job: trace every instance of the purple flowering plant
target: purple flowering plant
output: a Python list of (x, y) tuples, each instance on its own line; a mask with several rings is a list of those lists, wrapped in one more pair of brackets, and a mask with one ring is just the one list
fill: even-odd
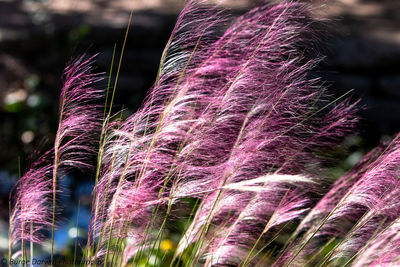
[[(310, 72), (321, 59), (317, 54), (318, 34), (315, 20), (307, 4), (287, 1), (276, 4), (261, 4), (234, 20), (219, 8), (194, 0), (188, 2), (179, 16), (163, 54), (156, 80), (141, 107), (130, 117), (121, 120), (112, 110), (117, 78), (112, 90), (99, 90), (97, 84), (103, 76), (93, 72), (94, 57), (81, 56), (66, 67), (60, 101), (58, 129), (53, 148), (38, 159), (19, 180), (11, 202), (10, 219), (9, 258), (33, 259), (33, 246), (41, 246), (49, 241), (51, 248), (51, 265), (55, 266), (53, 259), (54, 235), (62, 212), (58, 204), (58, 196), (64, 191), (58, 182), (73, 169), (92, 169), (95, 173), (90, 222), (87, 243), (83, 249), (86, 261), (80, 265), (129, 266), (395, 266), (400, 265), (400, 135), (374, 149), (356, 166), (332, 185), (323, 173), (325, 157), (321, 151), (338, 146), (342, 139), (355, 132), (357, 103), (350, 102), (347, 95), (335, 99), (329, 98), (319, 78), (312, 78)], [(165, 238), (176, 221), (184, 221), (179, 240), (166, 242)], [(92, 158), (97, 158), (97, 165), (92, 166)], [(29, 243), (30, 253), (25, 250)]]

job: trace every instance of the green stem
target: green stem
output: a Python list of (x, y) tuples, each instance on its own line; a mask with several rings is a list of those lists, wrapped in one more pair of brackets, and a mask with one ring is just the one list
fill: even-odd
[(76, 228), (75, 226), (76, 232), (75, 241), (74, 250), (74, 254), (73, 265), (76, 266), (76, 259), (77, 249), (78, 233), (79, 216), (80, 210), (80, 199), (78, 202), (78, 209), (77, 213)]
[[(111, 115), (113, 100), (114, 102), (115, 93), (118, 81), (121, 66), (126, 44), (129, 31), (132, 19), (133, 13), (133, 9), (132, 9), (129, 16), (128, 23), (125, 34), (120, 56), (115, 79), (112, 93), (110, 103), (110, 105), (106, 121), (107, 121), (106, 128), (107, 128), (110, 115)], [(101, 159), (102, 158), (98, 159), (98, 172), (100, 169)], [(90, 257), (90, 245), (88, 241), (88, 257)], [(99, 174), (96, 173), (96, 177), (95, 184), (96, 185), (98, 181)], [(114, 60), (115, 47), (114, 45), (113, 60)], [(95, 198), (95, 194), (94, 192), (93, 201)], [(110, 72), (110, 76), (111, 78), (111, 70)], [(109, 80), (109, 85), (110, 83), (110, 79)], [(99, 156), (102, 156), (102, 152), (101, 155)], [(108, 94), (107, 97), (108, 99)], [(104, 114), (105, 116), (105, 111)], [(89, 234), (90, 236), (90, 231)]]
[(33, 224), (31, 221), (30, 226), (30, 232), (31, 236), (30, 245), (30, 266), (32, 267), (33, 265)]
[[(96, 171), (94, 188), (96, 188), (98, 182), (99, 174), (100, 176), (101, 163), (103, 155), (105, 143), (105, 138), (109, 120), (109, 116), (105, 117), (106, 116), (106, 112), (108, 100), (110, 86), (112, 70), (113, 70), (114, 58), (115, 57), (116, 43), (113, 49), (113, 53), (111, 63), (110, 71), (107, 88), (106, 95), (104, 110), (103, 115), (103, 123), (100, 138), (99, 147), (99, 151), (97, 159), (97, 164)], [(98, 209), (95, 204), (96, 196), (96, 190), (93, 190), (92, 209), (91, 214), (95, 214), (94, 221), (96, 223), (98, 214)], [(88, 229), (88, 240), (87, 245), (88, 255), (90, 258), (91, 242), (91, 238), (92, 236), (91, 231), (92, 223), (90, 223)], [(110, 102), (110, 110), (112, 107), (113, 102)], [(93, 236), (95, 239), (96, 234), (94, 231)]]
[(109, 235), (107, 242), (107, 249), (104, 262), (104, 267), (107, 267), (108, 257), (108, 253), (109, 255), (111, 241), (113, 228), (114, 224), (114, 216), (113, 216), (111, 225)]
[(9, 236), (9, 248), (8, 255), (9, 267), (11, 267), (12, 250), (12, 220), (11, 203), (11, 197), (10, 195), (9, 204)]
[(65, 104), (65, 99), (63, 95), (62, 100), (62, 102), (60, 112), (59, 124), (59, 128), (56, 135), (54, 149), (54, 155), (53, 174), (52, 178), (53, 182), (53, 198), (52, 213), (52, 217), (51, 238), (51, 262), (50, 266), (53, 267), (54, 242), (55, 219), (56, 207), (56, 203), (57, 181), (57, 173), (59, 161), (58, 155), (58, 151), (60, 144), (61, 139), (60, 134), (60, 129), (63, 117), (64, 108)]
[(25, 261), (24, 263), (25, 257), (25, 244), (24, 237), (25, 239), (24, 232), (25, 224), (26, 223), (22, 222), (22, 226), (21, 229), (22, 227), (21, 238), (21, 245), (22, 259), (23, 263), (22, 261), (22, 266), (25, 266)]

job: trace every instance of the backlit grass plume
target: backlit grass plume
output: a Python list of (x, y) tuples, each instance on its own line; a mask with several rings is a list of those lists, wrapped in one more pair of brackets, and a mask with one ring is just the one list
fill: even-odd
[(45, 239), (44, 230), (52, 229), (52, 247), (59, 189), (57, 179), (72, 168), (89, 168), (92, 155), (98, 155), (87, 246), (84, 250), (87, 265), (122, 266), (311, 266), (330, 264), (337, 266), (352, 264), (359, 266), (373, 264), (386, 266), (399, 260), (399, 184), (399, 136), (387, 145), (374, 149), (352, 170), (331, 186), (324, 175), (324, 162), (329, 152), (347, 135), (354, 132), (356, 121), (356, 103), (352, 104), (343, 96), (336, 99), (327, 96), (320, 80), (313, 77), (313, 68), (319, 63), (317, 26), (307, 5), (286, 0), (276, 4), (260, 4), (238, 18), (231, 18), (224, 10), (201, 1), (189, 1), (178, 18), (162, 57), (156, 80), (141, 107), (126, 119), (116, 119), (117, 115), (98, 110), (103, 93), (92, 86), (101, 78), (91, 72), (93, 58), (81, 57), (66, 68), (64, 86), (61, 94), (59, 125), (53, 149), (44, 156), (19, 180), (13, 208), (10, 215), (12, 239), (40, 243)]
[[(400, 168), (400, 150), (399, 135), (390, 144), (382, 145), (369, 153), (355, 168), (336, 182), (331, 189), (310, 212), (300, 225), (297, 231), (301, 236), (294, 242), (292, 247), (283, 258), (290, 259), (289, 261), (298, 264), (315, 264), (319, 260), (324, 263), (345, 264), (351, 263), (354, 258), (358, 256), (356, 262), (365, 261), (364, 250), (371, 251), (371, 247), (378, 236), (382, 238), (393, 230), (400, 215), (399, 196)], [(326, 255), (317, 255), (321, 247), (329, 243), (337, 245)], [(390, 254), (389, 258), (395, 263), (399, 255)], [(386, 244), (390, 249), (394, 244), (390, 242)], [(374, 256), (378, 259), (382, 256), (380, 253)], [(310, 255), (314, 255), (315, 259), (310, 259)], [(385, 257), (384, 261), (389, 259)]]
[(57, 195), (61, 190), (58, 185), (58, 180), (71, 170), (78, 169), (92, 168), (92, 164), (95, 154), (96, 137), (101, 127), (101, 102), (99, 102), (103, 97), (103, 90), (97, 89), (93, 85), (101, 79), (100, 75), (92, 72), (93, 57), (81, 56), (64, 69), (64, 82), (60, 97), (59, 118), (59, 124), (54, 143), (54, 147), (43, 156), (39, 158), (28, 172), (18, 181), (16, 200), (11, 216), (11, 225), (13, 236), (13, 241), (24, 240), (37, 243), (43, 239), (40, 233), (51, 228), (52, 239), (51, 244), (53, 253), (54, 231), (58, 207), (57, 200)]
[(52, 189), (52, 181), (51, 177), (52, 173), (52, 169), (51, 165), (47, 165), (41, 166), (37, 164), (22, 177), (21, 177), (16, 186), (17, 193), (13, 208), (10, 214), (10, 231), (11, 235), (9, 240), (10, 244), (9, 247), (11, 256), (12, 249), (14, 245), (21, 241), (21, 253), (24, 258), (25, 241), (26, 242), (41, 244), (46, 236), (42, 235), (44, 230), (48, 230), (54, 225), (51, 218), (52, 210), (51, 202), (53, 190)]

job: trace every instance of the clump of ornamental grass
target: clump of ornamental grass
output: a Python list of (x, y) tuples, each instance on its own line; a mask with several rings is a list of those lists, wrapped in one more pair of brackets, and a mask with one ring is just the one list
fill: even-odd
[(10, 255), (13, 245), (21, 241), (21, 251), (24, 260), (24, 242), (36, 243), (41, 244), (44, 238), (43, 231), (51, 228), (51, 257), (53, 257), (54, 237), (54, 230), (56, 226), (56, 216), (61, 212), (57, 200), (57, 195), (61, 193), (63, 189), (59, 187), (58, 180), (62, 179), (67, 173), (75, 169), (92, 169), (91, 160), (96, 151), (94, 137), (101, 129), (101, 107), (98, 102), (103, 98), (103, 90), (95, 89), (94, 84), (101, 80), (100, 74), (92, 73), (94, 57), (81, 56), (64, 69), (64, 83), (61, 93), (59, 111), (59, 123), (53, 147), (37, 160), (18, 182), (16, 186), (16, 192), (12, 209), (10, 213), (10, 229), (12, 234), (9, 239), (10, 243)]
[[(362, 266), (369, 264), (381, 266), (393, 266), (399, 263), (400, 258), (396, 247), (397, 237), (393, 232), (400, 217), (399, 193), (400, 171), (400, 138), (398, 134), (390, 143), (379, 146), (366, 155), (364, 159), (347, 174), (339, 179), (302, 221), (289, 243), (290, 247), (281, 257), (280, 262), (287, 262), (299, 265), (318, 263), (318, 260), (324, 264), (331, 264), (335, 266), (349, 265)], [(331, 246), (329, 253), (320, 249), (327, 246)], [(374, 247), (371, 251), (370, 245)], [(386, 243), (382, 244), (383, 239)]]
[[(383, 266), (400, 261), (398, 228), (400, 217), (398, 203), (400, 171), (399, 138), (370, 152), (356, 167), (331, 186), (323, 175), (324, 163), (323, 151), (335, 148), (345, 136), (353, 132), (357, 121), (355, 105), (343, 96), (335, 100), (327, 96), (320, 80), (312, 77), (311, 72), (320, 59), (317, 53), (318, 33), (307, 5), (289, 1), (273, 4), (261, 4), (238, 18), (232, 19), (224, 10), (201, 1), (189, 1), (179, 16), (163, 55), (156, 80), (141, 107), (124, 121), (111, 112), (116, 81), (110, 102), (107, 91), (104, 112), (96, 105), (104, 93), (91, 85), (99, 80), (98, 74), (91, 74), (92, 59), (79, 58), (66, 69), (66, 78), (61, 98), (60, 122), (54, 147), (19, 180), (10, 220), (10, 231), (13, 242), (21, 241), (22, 258), (26, 257), (24, 242), (42, 244), (46, 230), (54, 234), (57, 205), (56, 198), (61, 190), (57, 182), (69, 168), (88, 167), (88, 158), (97, 154), (97, 160), (91, 218), (85, 251), (86, 263), (108, 266), (198, 266), (314, 266), (330, 264), (334, 266), (376, 264)], [(168, 245), (165, 240), (179, 220), (184, 226), (179, 230), (180, 240)]]

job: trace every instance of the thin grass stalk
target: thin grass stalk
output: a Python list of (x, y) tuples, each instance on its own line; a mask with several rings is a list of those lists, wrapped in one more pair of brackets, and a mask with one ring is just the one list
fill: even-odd
[[(115, 79), (114, 83), (113, 90), (111, 97), (109, 111), (105, 121), (106, 123), (102, 131), (106, 129), (108, 127), (109, 119), (111, 115), (112, 107), (114, 101), (115, 93), (117, 85), (123, 57), (129, 31), (132, 20), (133, 14), (133, 9), (132, 9), (129, 16), (128, 23), (125, 34), (124, 39), (121, 50), (121, 54), (119, 60)], [(101, 149), (100, 153), (102, 154), (98, 156), (102, 156), (98, 159), (98, 166), (96, 171), (95, 186), (97, 185), (100, 172), (101, 161), (104, 147), (104, 141), (99, 145), (103, 145), (103, 149)], [(114, 45), (112, 60), (110, 71), (108, 84), (108, 88), (109, 88), (111, 80), (111, 77), (114, 60), (116, 45)], [(95, 199), (96, 194), (96, 190), (94, 190), (93, 195), (93, 204)], [(97, 209), (96, 207), (95, 216), (95, 221), (96, 223), (97, 215)], [(90, 245), (88, 241), (88, 249), (90, 249)], [(104, 114), (105, 116), (106, 107), (105, 105)], [(107, 99), (108, 97), (108, 89), (107, 90)], [(89, 257), (91, 256), (89, 252)], [(107, 106), (107, 101), (106, 104)]]
[(250, 262), (254, 259), (267, 247), (278, 238), (280, 234), (290, 222), (286, 222), (288, 223), (284, 224), (282, 228), (267, 242), (260, 248), (258, 252), (255, 253), (253, 257), (249, 258), (248, 262)]
[(8, 200), (9, 206), (9, 221), (8, 238), (8, 263), (9, 267), (11, 267), (12, 251), (12, 222), (11, 224), (12, 218), (11, 219), (12, 214), (11, 209), (12, 211), (11, 204), (11, 194), (10, 192), (9, 202)]
[(199, 251), (202, 246), (205, 239), (205, 236), (210, 226), (213, 214), (212, 214), (215, 207), (219, 204), (220, 198), (226, 190), (220, 189), (219, 188), (216, 200), (213, 204), (213, 205), (206, 219), (206, 222), (202, 228), (199, 239), (201, 241), (197, 241), (194, 249), (195, 253), (192, 254), (189, 262), (191, 263), (190, 266), (194, 266), (195, 262), (196, 263), (200, 256)]
[[(284, 265), (284, 267), (289, 267), (290, 265), (296, 258), (305, 247), (313, 238), (317, 233), (323, 226), (333, 214), (339, 207), (339, 205), (337, 205), (322, 221), (321, 223), (308, 239), (304, 242), (287, 264)], [(343, 198), (343, 202), (348, 197), (349, 193), (345, 194), (347, 195), (346, 198)]]
[[(350, 264), (358, 255), (362, 253), (362, 251), (372, 243), (374, 238), (380, 233), (380, 229), (384, 224), (385, 223), (387, 218), (384, 218), (378, 226), (377, 228), (371, 236), (364, 247), (360, 250), (358, 251), (344, 263), (343, 267), (344, 267)], [(323, 266), (324, 262), (323, 263), (319, 265), (322, 266)], [(390, 223), (389, 227), (391, 225)], [(382, 231), (384, 231), (383, 229)]]
[(106, 267), (107, 265), (108, 260), (108, 256), (110, 249), (111, 241), (112, 237), (112, 233), (114, 225), (114, 218), (112, 218), (112, 221), (109, 234), (107, 242), (107, 249), (105, 257), (104, 264), (103, 266)]
[[(166, 221), (171, 212), (173, 199), (169, 198), (167, 211), (162, 224), (159, 230), (155, 242), (154, 240), (154, 244), (157, 244), (158, 236), (160, 236), (160, 242), (161, 240), (162, 232), (166, 224)], [(163, 185), (159, 192), (158, 198), (159, 197), (160, 198), (166, 188), (167, 184), (170, 180), (172, 177), (172, 173), (174, 165), (174, 163), (173, 163), (167, 175)], [(178, 155), (183, 148), (183, 145), (186, 141), (190, 134), (193, 129), (193, 125), (188, 131), (184, 141), (181, 143), (175, 155), (174, 162), (177, 160)], [(156, 205), (156, 210), (154, 214), (153, 212), (152, 218), (156, 218), (160, 204)], [(179, 173), (182, 171), (183, 170), (179, 170)], [(154, 245), (153, 246), (152, 250), (153, 248), (154, 250)], [(178, 178), (179, 176), (180, 174), (178, 174)], [(150, 229), (148, 228), (147, 228), (145, 229)], [(188, 154), (187, 157), (189, 156)]]
[[(128, 228), (129, 227), (122, 227), (122, 229), (123, 229), (121, 234), (118, 235), (122, 235), (117, 237), (116, 247), (116, 251), (113, 252), (111, 262), (111, 266), (114, 266), (114, 260), (116, 261), (116, 265), (120, 257), (119, 254), (123, 252), (122, 247), (124, 243), (125, 238), (121, 237), (127, 232)], [(121, 260), (121, 265), (122, 263), (122, 258)]]
[[(162, 225), (160, 227), (155, 240), (153, 243), (152, 251), (153, 250), (160, 236), (161, 239), (162, 233), (162, 232), (166, 224), (166, 221), (170, 213), (172, 206), (172, 199), (170, 198), (168, 202), (168, 209), (163, 221)], [(165, 189), (167, 184), (171, 177), (171, 173), (173, 169), (173, 165), (171, 165), (171, 167), (168, 173), (164, 183), (161, 189), (160, 189), (158, 197), (160, 198)], [(152, 228), (153, 224), (153, 220), (151, 220), (146, 227), (145, 232), (145, 237), (142, 239), (146, 240), (147, 238), (148, 231)], [(157, 217), (160, 206), (160, 204), (157, 204), (155, 208), (156, 209), (152, 211), (152, 215), (151, 218), (155, 218)], [(140, 248), (138, 252), (140, 253)]]
[[(95, 260), (97, 259), (97, 254), (99, 251), (100, 247), (102, 243), (102, 239), (104, 234), (105, 234), (106, 227), (103, 227), (99, 236), (99, 238), (95, 251), (94, 255), (95, 255), (94, 261)], [(106, 204), (107, 203), (103, 202), (102, 208), (100, 216), (103, 216), (106, 209)], [(115, 151), (112, 156), (111, 163), (111, 169), (113, 169), (115, 161)], [(108, 189), (110, 185), (110, 181), (108, 181), (105, 192), (108, 192)], [(122, 110), (121, 112), (120, 121), (122, 118)], [(100, 202), (102, 202), (101, 200)], [(105, 196), (104, 197), (105, 199)]]
[[(24, 267), (26, 263), (25, 259), (26, 260), (25, 242), (24, 238), (25, 230), (25, 222), (23, 219), (22, 224), (21, 240), (21, 244), (22, 260), (22, 264)], [(20, 179), (22, 177), (21, 166), (21, 160), (19, 156), (18, 159), (18, 174)], [(25, 208), (21, 206), (21, 209)]]
[[(268, 230), (272, 221), (272, 220), (276, 214), (286, 197), (289, 191), (288, 189), (285, 194), (282, 198), (278, 206), (274, 211), (274, 212), (271, 216), (267, 224), (264, 228), (264, 229), (250, 250), (243, 262), (240, 266), (247, 266), (247, 263), (250, 262), (249, 260), (253, 252), (257, 246), (260, 241), (262, 237)], [(252, 201), (249, 203), (253, 204), (252, 203), (256, 198), (255, 196)], [(235, 221), (235, 223), (239, 221), (239, 219)], [(230, 228), (233, 229), (234, 227)]]
[[(369, 247), (374, 245), (374, 242), (376, 242), (376, 237), (379, 237), (379, 235), (383, 234), (387, 231), (392, 227), (398, 223), (400, 218), (396, 218), (398, 219), (394, 220), (389, 224), (381, 231), (378, 233), (376, 233), (376, 236), (372, 237), (364, 246), (363, 248), (358, 251), (357, 252), (346, 264), (348, 264), (358, 256), (361, 256), (362, 253), (369, 249)], [(398, 233), (394, 235), (386, 242), (390, 243), (395, 239), (399, 237), (399, 233)], [(394, 263), (398, 261), (400, 259), (400, 255), (397, 255), (392, 261), (392, 263)]]
[[(116, 251), (113, 251), (111, 261), (110, 266), (114, 266), (114, 260), (118, 261), (120, 257), (119, 254), (123, 252), (122, 247), (124, 244), (124, 240), (123, 236), (125, 236), (127, 231), (128, 231), (128, 227), (127, 225), (123, 225), (119, 230), (117, 236), (117, 241), (115, 247), (116, 247)], [(123, 259), (120, 260), (122, 266), (123, 260)], [(109, 232), (112, 233), (112, 231)]]
[[(113, 47), (113, 51), (111, 61), (109, 73), (107, 85), (107, 89), (106, 94), (105, 103), (103, 117), (103, 122), (106, 118), (106, 114), (108, 101), (110, 88), (112, 75), (113, 71), (114, 61), (115, 57), (116, 49), (117, 44), (115, 43)], [(110, 101), (110, 107), (107, 118), (108, 117), (109, 118), (111, 114), (111, 110), (113, 103), (113, 101)], [(115, 86), (113, 89), (113, 94), (111, 95), (114, 95)], [(130, 21), (129, 24), (131, 23)]]
[[(329, 251), (325, 256), (322, 261), (318, 266), (324, 266), (331, 258), (336, 249), (348, 239), (354, 235), (352, 234), (357, 232), (356, 231), (364, 226), (368, 223), (369, 219), (373, 217), (375, 215), (376, 211), (375, 209), (372, 213), (365, 213), (352, 227), (344, 238), (334, 246), (332, 250)], [(386, 221), (385, 217), (380, 224), (381, 226)], [(375, 230), (374, 234), (376, 234), (376, 231), (378, 231), (379, 227)]]
[[(198, 205), (199, 199), (196, 199), (196, 200), (195, 204), (194, 204), (188, 219), (186, 223), (185, 228), (183, 232), (185, 233), (188, 228), (189, 228), (190, 224), (190, 218), (194, 216)], [(174, 253), (173, 259), (172, 259), (169, 267), (173, 267), (173, 265), (177, 259), (178, 261), (180, 257), (180, 255), (176, 255), (176, 253)]]
[[(106, 265), (108, 261), (108, 255), (110, 251), (111, 241), (112, 237), (112, 233), (114, 229), (115, 216), (112, 213), (111, 216), (111, 224), (109, 232), (109, 236), (108, 236), (106, 253), (104, 263), (104, 267), (108, 266)], [(126, 168), (124, 168), (123, 173), (122, 173), (118, 183), (117, 188), (119, 188), (120, 184), (124, 178), (126, 170)], [(127, 154), (126, 159), (125, 165), (126, 167), (129, 154), (128, 156)], [(120, 237), (117, 238), (117, 242), (118, 244), (119, 240)], [(121, 230), (122, 232), (124, 229), (124, 225)], [(113, 254), (113, 255), (112, 262), (113, 260), (115, 254)]]
[[(54, 242), (55, 219), (56, 209), (56, 203), (57, 181), (57, 172), (59, 164), (58, 161), (59, 161), (58, 156), (58, 151), (60, 144), (60, 133), (58, 130), (55, 138), (54, 153), (53, 174), (52, 180), (53, 182), (53, 198), (52, 213), (52, 217), (51, 238), (51, 262), (50, 266), (53, 267), (53, 262)], [(61, 128), (61, 124), (64, 110), (65, 103), (65, 99), (63, 95), (59, 118), (59, 124)]]
[(30, 246), (30, 266), (33, 266), (33, 224), (31, 221), (30, 226), (30, 231), (31, 235), (30, 239), (31, 237)]
[[(101, 232), (99, 236), (98, 244), (97, 245), (94, 253), (95, 257), (95, 261), (96, 260), (98, 251), (99, 251), (102, 240), (104, 234), (106, 229), (105, 228), (104, 226), (101, 230)], [(102, 215), (104, 214), (105, 208), (105, 202), (102, 207), (101, 214)], [(108, 190), (109, 186), (110, 185), (107, 185), (106, 190)]]
[[(154, 251), (154, 249), (157, 243), (157, 250), (159, 250), (160, 246), (160, 242), (162, 238), (162, 233), (167, 222), (167, 219), (170, 214), (172, 207), (172, 202), (169, 202), (166, 214), (160, 228), (154, 241), (153, 244), (151, 251)], [(148, 257), (146, 265), (148, 264), (149, 259)]]
[(312, 256), (305, 265), (308, 266), (310, 266), (311, 263), (332, 243), (337, 239), (334, 237), (332, 237), (329, 241), (324, 244), (324, 246), (322, 246), (318, 252), (313, 254)]
[[(102, 161), (105, 144), (105, 138), (110, 116), (111, 111), (113, 103), (111, 101), (108, 115), (106, 118), (106, 113), (110, 88), (111, 78), (114, 62), (115, 53), (116, 49), (116, 44), (114, 44), (113, 52), (111, 61), (111, 65), (108, 80), (106, 95), (104, 110), (103, 115), (103, 121), (99, 145), (99, 151), (97, 159), (97, 164), (95, 178), (95, 187), (97, 185), (101, 167), (101, 161)], [(95, 189), (93, 193), (91, 214), (95, 214), (94, 221), (96, 223), (98, 210), (95, 204), (96, 193)], [(89, 223), (88, 232), (88, 249), (90, 249), (91, 237), (92, 236), (91, 231), (92, 223)], [(93, 237), (97, 236), (94, 229)]]
[[(362, 230), (375, 216), (381, 214), (382, 206), (390, 206), (390, 201), (388, 204), (387, 200), (392, 201), (391, 198), (393, 197), (392, 193), (387, 191), (392, 191), (388, 188), (385, 193), (384, 191), (379, 199), (379, 203), (376, 204), (377, 207), (373, 207), (360, 218), (354, 225), (351, 230), (349, 230), (347, 235), (327, 254), (324, 263), (331, 259), (336, 249), (341, 245), (346, 242), (351, 241), (351, 238), (358, 236), (358, 231)], [(386, 215), (381, 221), (367, 241), (367, 244), (371, 242), (371, 241), (379, 232), (383, 232), (379, 230), (387, 220), (390, 220)], [(350, 258), (354, 258), (361, 251), (366, 248), (366, 245), (356, 251), (357, 252)], [(393, 220), (389, 225), (385, 227), (383, 231), (392, 225), (395, 220)], [(395, 192), (396, 195), (396, 191)]]
[(123, 242), (126, 240), (121, 239), (121, 243), (119, 245), (118, 243), (116, 258), (115, 256), (116, 262), (116, 266), (122, 267), (123, 265), (123, 259), (122, 255), (124, 250), (126, 246), (126, 242)]
[[(119, 253), (120, 249), (120, 241), (122, 245), (123, 240), (122, 236), (124, 236), (124, 233), (128, 231), (128, 226), (126, 225), (124, 225), (128, 223), (126, 222), (122, 225), (121, 229), (117, 229), (118, 231), (117, 237), (117, 241), (115, 246), (117, 249), (117, 251), (113, 253), (112, 254), (111, 262), (111, 266), (113, 266), (114, 260), (116, 255)], [(105, 264), (107, 264), (108, 258), (108, 253), (110, 253), (111, 245), (112, 233), (114, 229), (114, 221), (115, 217), (113, 215), (112, 218), (112, 223), (109, 232), (109, 237), (107, 241), (107, 250), (106, 257), (104, 263)]]
[[(112, 236), (112, 233), (114, 225), (115, 218), (114, 214), (110, 214), (111, 218), (111, 224), (109, 232), (109, 234), (107, 242), (107, 247), (105, 259), (104, 264), (106, 264), (108, 260), (108, 254), (110, 250), (110, 244)], [(118, 189), (119, 189), (122, 182), (125, 177), (125, 173), (126, 173), (128, 167), (127, 164), (130, 152), (131, 149), (129, 149), (127, 154), (125, 160), (124, 168), (120, 177), (119, 178), (118, 184), (116, 188), (117, 188), (117, 192), (115, 193), (118, 193)], [(106, 225), (102, 226), (105, 227), (102, 229), (105, 229)], [(132, 144), (132, 142), (130, 142), (130, 147)], [(103, 266), (106, 267), (106, 265)]]
[(77, 216), (76, 223), (76, 234), (75, 239), (74, 250), (73, 265), (76, 266), (76, 257), (77, 253), (78, 237), (79, 237), (78, 233), (79, 221), (80, 205), (80, 201), (79, 199), (78, 204)]
[[(109, 232), (109, 236), (107, 242), (107, 246), (106, 257), (104, 263), (105, 264), (107, 263), (108, 259), (108, 253), (110, 252), (110, 248), (112, 235), (114, 224), (115, 218), (114, 214), (110, 214), (111, 216), (111, 224)], [(119, 189), (122, 182), (125, 178), (125, 176), (128, 166), (128, 161), (130, 150), (129, 148), (129, 151), (125, 159), (125, 162), (123, 171), (119, 179), (117, 187), (117, 190)], [(106, 267), (106, 265), (103, 266)], [(115, 192), (117, 193), (119, 192)]]
[(114, 266), (114, 259), (116, 262), (115, 264), (117, 264), (119, 260), (121, 265), (122, 264), (122, 260), (119, 254), (122, 253), (123, 250), (124, 240), (122, 237), (118, 237), (116, 246), (117, 248), (116, 252), (114, 253), (113, 253), (111, 261), (111, 266)]
[(25, 242), (24, 238), (25, 230), (24, 232), (25, 224), (23, 220), (22, 225), (22, 230), (21, 237), (22, 237), (21, 241), (21, 245), (22, 259), (22, 266), (25, 266)]

